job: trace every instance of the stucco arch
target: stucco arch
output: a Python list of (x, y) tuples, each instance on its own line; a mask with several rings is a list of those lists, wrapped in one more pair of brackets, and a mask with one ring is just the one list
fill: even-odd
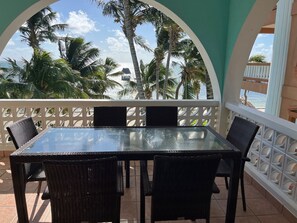
[[(196, 35), (184, 21), (180, 18), (173, 12), (166, 7), (159, 3), (155, 1), (151, 0), (140, 0), (150, 5), (161, 11), (175, 21), (190, 37), (194, 43), (201, 54), (207, 68), (209, 74), (213, 89), (214, 99), (221, 101), (221, 96), (220, 89), (216, 73), (213, 65), (208, 54), (207, 53), (204, 47)], [(44, 1), (39, 1), (34, 4), (25, 10), (20, 14), (16, 18), (5, 30), (0, 37), (0, 55), (11, 37), (24, 22), (33, 15), (37, 12), (45, 7), (50, 5), (60, 0), (42, 0)]]
[(18, 29), (21, 25), (33, 15), (45, 7), (59, 0), (44, 0), (42, 1), (38, 1), (30, 7), (27, 8), (14, 19), (0, 36), (0, 54), (1, 54), (6, 45), (12, 36)]
[[(253, 6), (244, 23), (240, 31), (234, 46), (229, 62), (226, 62), (226, 75), (224, 83), (224, 89), (222, 99), (223, 104), (227, 102), (242, 104), (241, 103), (239, 98), (244, 71), (251, 50), (255, 40), (260, 30), (262, 25), (268, 17), (272, 10), (275, 6), (278, 0), (264, 1), (257, 0)], [(227, 120), (228, 111), (223, 105), (221, 112), (221, 120)], [(220, 131), (223, 135), (226, 129), (227, 123), (220, 123)]]
[(234, 102), (239, 102), (239, 97), (244, 70), (251, 50), (255, 40), (260, 30), (262, 25), (268, 17), (272, 10), (275, 6), (278, 0), (264, 1), (257, 0), (253, 6), (244, 23), (240, 31), (236, 41), (229, 61), (226, 65), (226, 76), (224, 84), (223, 98), (223, 102), (229, 101)]
[(211, 82), (213, 89), (214, 99), (217, 100), (221, 101), (221, 97), (219, 85), (216, 73), (212, 63), (208, 54), (203, 45), (200, 41), (196, 35), (186, 23), (179, 17), (173, 12), (163, 5), (153, 0), (140, 0), (154, 7), (162, 12), (168, 16), (178, 24), (189, 36), (194, 43), (201, 54), (209, 74), (211, 81)]

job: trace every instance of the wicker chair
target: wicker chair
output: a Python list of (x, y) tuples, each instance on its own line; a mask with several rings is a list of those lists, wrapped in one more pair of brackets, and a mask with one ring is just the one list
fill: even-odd
[(127, 120), (127, 108), (125, 107), (94, 107), (94, 115), (93, 124), (95, 127), (108, 126), (126, 126)]
[(50, 197), (52, 218), (52, 222), (67, 223), (96, 222), (120, 222), (120, 212), (121, 196), (123, 193), (123, 186), (122, 167), (118, 165), (116, 157), (109, 158), (105, 158), (92, 160), (77, 160), (67, 161), (63, 160), (55, 161), (45, 161), (44, 163)]
[(166, 106), (162, 107), (152, 107), (148, 106), (147, 108), (146, 106), (146, 126), (177, 126), (178, 118), (178, 111), (177, 107)]
[(205, 219), (209, 223), (210, 212), (211, 196), (213, 191), (212, 186), (214, 183), (215, 176), (221, 156), (219, 155), (203, 155), (205, 156), (185, 157), (155, 156), (154, 161), (153, 181), (149, 181), (146, 163), (141, 161), (141, 219), (144, 223), (145, 203), (145, 196), (151, 196), (151, 222), (157, 221), (168, 220), (188, 219), (192, 220), (199, 219)]
[[(18, 121), (7, 127), (7, 130), (16, 149), (17, 149), (23, 145), (37, 135), (38, 135), (38, 132), (31, 117), (27, 117)], [(26, 163), (22, 166), (24, 166), (25, 180), (26, 184), (28, 182), (37, 181), (39, 182), (37, 191), (37, 195), (39, 195), (42, 183), (42, 181), (46, 181), (46, 179), (42, 164), (40, 163)]]
[[(233, 121), (229, 131), (227, 135), (226, 139), (230, 142), (241, 151), (242, 157), (240, 167), (240, 179), (242, 199), (243, 206), (243, 210), (246, 211), (246, 206), (244, 184), (244, 170), (245, 162), (251, 160), (247, 156), (250, 147), (259, 128), (259, 126), (249, 121), (242, 118), (236, 116)], [(231, 165), (232, 165), (230, 160), (224, 160), (222, 159), (219, 165), (218, 170), (216, 176), (220, 177), (224, 177), (225, 179), (226, 188), (228, 189), (228, 178), (230, 175), (232, 170)]]
[[(125, 107), (94, 107), (94, 119), (93, 121), (94, 127), (111, 126), (116, 126), (120, 127), (122, 126), (126, 126), (127, 120), (127, 108)], [(130, 163), (129, 161), (125, 161), (126, 179), (126, 188), (130, 188)]]

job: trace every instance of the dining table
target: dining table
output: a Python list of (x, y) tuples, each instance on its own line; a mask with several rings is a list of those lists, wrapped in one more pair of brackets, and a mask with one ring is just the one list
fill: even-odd
[[(18, 223), (29, 223), (25, 192), (24, 167), (23, 163), (38, 163), (50, 160), (80, 160), (116, 156), (118, 160), (128, 161), (135, 160), (153, 160), (155, 155), (180, 156), (192, 156), (212, 154), (221, 154), (222, 158), (232, 160), (232, 172), (228, 191), (227, 206), (225, 220), (226, 223), (231, 223), (235, 222), (235, 218), (241, 156), (241, 152), (212, 128), (208, 126), (148, 127), (142, 127), (49, 127), (41, 132), (31, 140), (10, 155), (10, 161), (13, 185), (17, 211)], [(144, 213), (140, 213), (140, 221), (145, 222)]]

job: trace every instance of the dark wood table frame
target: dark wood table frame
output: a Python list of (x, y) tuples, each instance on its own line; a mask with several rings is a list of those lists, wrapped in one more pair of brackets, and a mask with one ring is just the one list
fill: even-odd
[[(10, 161), (15, 198), (18, 218), (19, 223), (29, 223), (25, 193), (25, 184), (23, 168), (23, 163), (42, 162), (45, 160), (74, 160), (98, 158), (114, 156), (117, 156), (118, 160), (128, 161), (131, 160), (153, 160), (155, 155), (173, 155), (175, 156), (213, 154), (221, 154), (223, 158), (229, 158), (233, 160), (233, 170), (231, 175), (229, 188), (228, 192), (227, 207), (225, 221), (227, 223), (231, 223), (235, 222), (236, 207), (239, 178), (239, 174), (241, 154), (239, 150), (237, 149), (224, 138), (209, 127), (199, 127), (214, 134), (219, 141), (230, 148), (230, 150), (186, 150), (178, 151), (180, 150), (168, 151), (141, 151), (139, 148), (131, 151), (107, 151), (85, 152), (71, 152), (49, 153), (24, 153), (23, 151), (25, 150), (42, 137), (49, 130), (45, 130), (33, 139), (24, 145), (19, 149), (10, 155)], [(144, 223), (145, 221), (143, 210), (141, 208), (141, 222)], [(196, 127), (185, 127), (188, 128), (193, 128), (194, 131)], [(174, 127), (178, 129), (183, 127)]]

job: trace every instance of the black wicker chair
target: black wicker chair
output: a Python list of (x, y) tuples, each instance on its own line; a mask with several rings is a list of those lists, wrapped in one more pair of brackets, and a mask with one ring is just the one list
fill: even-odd
[[(16, 149), (17, 149), (26, 143), (38, 134), (38, 132), (31, 117), (27, 117), (18, 121), (7, 127), (7, 130)], [(43, 163), (25, 163), (24, 166), (25, 181), (27, 182), (38, 181), (39, 183), (37, 191), (37, 195), (39, 195), (42, 183), (42, 181), (46, 181), (46, 179), (42, 164)]]
[(156, 107), (152, 107), (148, 106), (147, 108), (146, 106), (146, 126), (177, 126), (178, 118), (178, 109), (179, 108), (170, 106)]
[(55, 161), (45, 161), (44, 164), (50, 196), (52, 218), (52, 222), (67, 223), (96, 222), (120, 222), (120, 213), (121, 195), (123, 195), (123, 183), (122, 168), (118, 163), (116, 157), (109, 158), (105, 158), (92, 160), (77, 160), (67, 161), (63, 160)]
[(95, 127), (110, 126), (126, 126), (127, 120), (127, 108), (125, 107), (94, 107), (94, 115), (93, 124)]
[(204, 219), (209, 223), (210, 212), (211, 196), (213, 192), (212, 186), (214, 183), (215, 176), (221, 157), (220, 155), (204, 155), (206, 156), (185, 157), (155, 156), (154, 161), (153, 180), (149, 181), (146, 162), (141, 162), (141, 219), (144, 223), (145, 203), (145, 196), (151, 196), (151, 222), (166, 220), (191, 219), (189, 220)]
[[(127, 108), (125, 107), (94, 107), (94, 118), (93, 123), (94, 127), (111, 126), (116, 126), (120, 127), (122, 126), (126, 126), (127, 120)], [(130, 163), (129, 161), (125, 161), (126, 179), (126, 188), (130, 188)]]
[[(226, 139), (230, 142), (241, 151), (242, 157), (240, 167), (240, 179), (242, 199), (243, 206), (243, 210), (246, 211), (246, 205), (244, 185), (244, 170), (245, 162), (251, 160), (247, 156), (250, 147), (259, 128), (259, 126), (249, 121), (242, 118), (236, 116), (233, 121), (231, 125), (230, 129), (227, 135)], [(216, 176), (220, 177), (224, 177), (225, 179), (226, 188), (228, 189), (228, 178), (231, 173), (231, 161), (222, 159), (219, 165), (218, 170)]]

